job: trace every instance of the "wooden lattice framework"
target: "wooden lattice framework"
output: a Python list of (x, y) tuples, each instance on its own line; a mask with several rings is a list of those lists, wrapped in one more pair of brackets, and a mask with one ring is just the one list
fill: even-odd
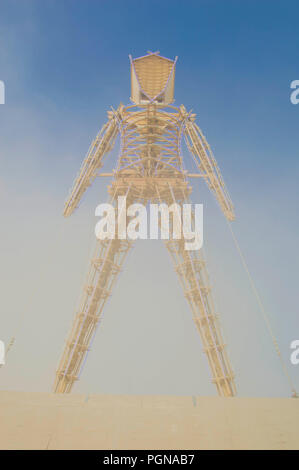
[[(157, 53), (150, 52), (147, 56), (131, 60), (131, 99), (134, 104), (129, 106), (120, 105), (117, 110), (108, 111), (108, 120), (93, 142), (84, 161), (64, 208), (64, 215), (69, 217), (78, 205), (84, 192), (97, 176), (109, 174), (100, 173), (103, 163), (103, 157), (112, 149), (116, 136), (120, 134), (120, 152), (117, 167), (111, 174), (113, 181), (108, 189), (111, 204), (117, 209), (118, 196), (126, 196), (128, 204), (138, 202), (177, 203), (181, 205), (189, 201), (191, 190), (189, 177), (202, 177), (216, 198), (227, 220), (234, 220), (234, 209), (215, 159), (205, 138), (195, 121), (195, 114), (188, 113), (184, 106), (176, 107), (172, 105), (174, 92), (175, 60), (166, 59)], [(82, 369), (101, 317), (102, 311), (133, 242), (117, 238), (112, 240), (98, 240), (82, 296), (81, 303), (65, 346), (56, 375), (54, 391), (58, 393), (70, 392)], [(206, 266), (200, 250), (188, 251), (184, 249), (184, 240), (169, 239), (165, 243), (172, 259), (186, 298), (191, 308), (195, 324), (199, 332), (203, 346), (218, 393), (222, 396), (233, 396), (236, 392), (233, 374), (222, 337), (212, 297)], [(190, 174), (184, 169), (181, 148), (181, 142), (183, 135), (198, 170), (197, 174)]]

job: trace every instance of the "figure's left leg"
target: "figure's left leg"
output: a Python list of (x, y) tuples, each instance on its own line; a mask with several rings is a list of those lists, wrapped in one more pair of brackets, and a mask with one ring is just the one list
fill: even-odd
[[(204, 350), (208, 360), (212, 375), (212, 381), (216, 386), (219, 395), (227, 397), (236, 395), (236, 388), (231, 365), (224, 344), (211, 292), (208, 275), (202, 253), (200, 249), (187, 251), (185, 244), (186, 239), (181, 239), (172, 239), (165, 242), (167, 248), (170, 254), (183, 289), (184, 294), (187, 299), (193, 314), (193, 319), (200, 335)], [(163, 200), (169, 204), (175, 202), (181, 205), (189, 202), (185, 195), (184, 191), (175, 191), (170, 187), (169, 196), (164, 192)], [(194, 210), (192, 207), (192, 221), (195, 217)]]

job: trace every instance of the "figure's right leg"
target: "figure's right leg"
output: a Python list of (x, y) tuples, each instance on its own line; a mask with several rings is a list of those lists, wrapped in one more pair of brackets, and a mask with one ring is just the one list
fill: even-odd
[(75, 317), (71, 331), (66, 343), (64, 351), (59, 364), (54, 385), (54, 393), (69, 393), (78, 378), (91, 343), (91, 341), (95, 333), (105, 304), (110, 294), (114, 283), (133, 241), (116, 239), (97, 240), (95, 252), (90, 264), (90, 268), (79, 309)]

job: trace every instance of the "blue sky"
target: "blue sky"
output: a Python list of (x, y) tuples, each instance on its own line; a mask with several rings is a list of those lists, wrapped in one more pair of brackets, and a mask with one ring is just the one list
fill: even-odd
[[(236, 207), (235, 229), (278, 336), (285, 359), (289, 362), (289, 343), (299, 337), (298, 293), (298, 141), (299, 107), (290, 103), (290, 82), (299, 78), (298, 58), (299, 42), (298, 24), (299, 6), (295, 1), (86, 1), (10, 1), (1, 1), (0, 30), (0, 78), (6, 84), (6, 104), (0, 107), (0, 184), (3, 241), (1, 248), (3, 289), (3, 339), (7, 341), (17, 328), (20, 333), (8, 365), (3, 373), (3, 388), (47, 390), (51, 385), (52, 377), (73, 312), (82, 281), (82, 267), (86, 265), (96, 203), (106, 200), (105, 180), (92, 188), (72, 220), (62, 220), (61, 213), (64, 200), (91, 140), (105, 121), (108, 108), (129, 102), (130, 84), (128, 53), (138, 57), (150, 49), (170, 58), (178, 57), (175, 96), (177, 105), (183, 103), (198, 115), (198, 121), (213, 149)], [(194, 378), (195, 357), (202, 354), (195, 335), (192, 350), (186, 352), (186, 343), (193, 334), (192, 325), (183, 323), (190, 312), (179, 294), (167, 304), (177, 287), (174, 276), (160, 252), (139, 244), (126, 280), (122, 277), (107, 314), (107, 322), (95, 343), (78, 390), (154, 393), (212, 393), (204, 369), (200, 379)], [(240, 393), (244, 395), (288, 395), (288, 391), (228, 233), (222, 216), (205, 187), (193, 181), (193, 201), (205, 203), (205, 245), (232, 360), (238, 373)], [(175, 338), (165, 347), (165, 329), (151, 331), (160, 347), (154, 357), (160, 361), (160, 375), (155, 376), (155, 360), (151, 358), (151, 345), (145, 341), (153, 325), (138, 322), (145, 296), (156, 289), (163, 309), (156, 302), (157, 322), (167, 310), (164, 324), (167, 329), (172, 314), (177, 320)], [(122, 320), (116, 314), (131, 283), (137, 285), (140, 295), (126, 304), (127, 332), (140, 328), (144, 335), (129, 349), (120, 335), (118, 339), (119, 350), (113, 342), (113, 333)], [(110, 347), (116, 351), (110, 367), (97, 360), (110, 352)], [(135, 360), (137, 346), (150, 372), (146, 373)], [(161, 262), (160, 268), (162, 288), (153, 277), (156, 262)], [(299, 385), (299, 366), (288, 367), (295, 382)], [(179, 384), (174, 363), (174, 349), (183, 379)], [(108, 166), (112, 167), (117, 156), (117, 148), (109, 158)], [(144, 265), (149, 266), (142, 283), (137, 269), (144, 270)], [(126, 373), (121, 384), (116, 377), (123, 369)], [(127, 352), (126, 368), (118, 359)], [(186, 154), (184, 162), (192, 168), (191, 158)], [(48, 333), (47, 341), (41, 332), (46, 324)], [(41, 367), (36, 357), (35, 350), (40, 349)], [(26, 367), (21, 361), (27, 354)], [(106, 389), (102, 384), (101, 377), (105, 377)], [(24, 306), (24, 297), (28, 298), (28, 306)]]

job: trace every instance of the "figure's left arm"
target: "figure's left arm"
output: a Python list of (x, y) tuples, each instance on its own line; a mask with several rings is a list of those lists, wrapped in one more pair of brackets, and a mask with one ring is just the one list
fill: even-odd
[(219, 168), (210, 147), (198, 125), (194, 121), (195, 115), (190, 115), (185, 119), (184, 135), (187, 146), (193, 157), (201, 176), (204, 178), (209, 188), (215, 196), (222, 211), (228, 220), (234, 220), (235, 218), (234, 207), (226, 187)]

